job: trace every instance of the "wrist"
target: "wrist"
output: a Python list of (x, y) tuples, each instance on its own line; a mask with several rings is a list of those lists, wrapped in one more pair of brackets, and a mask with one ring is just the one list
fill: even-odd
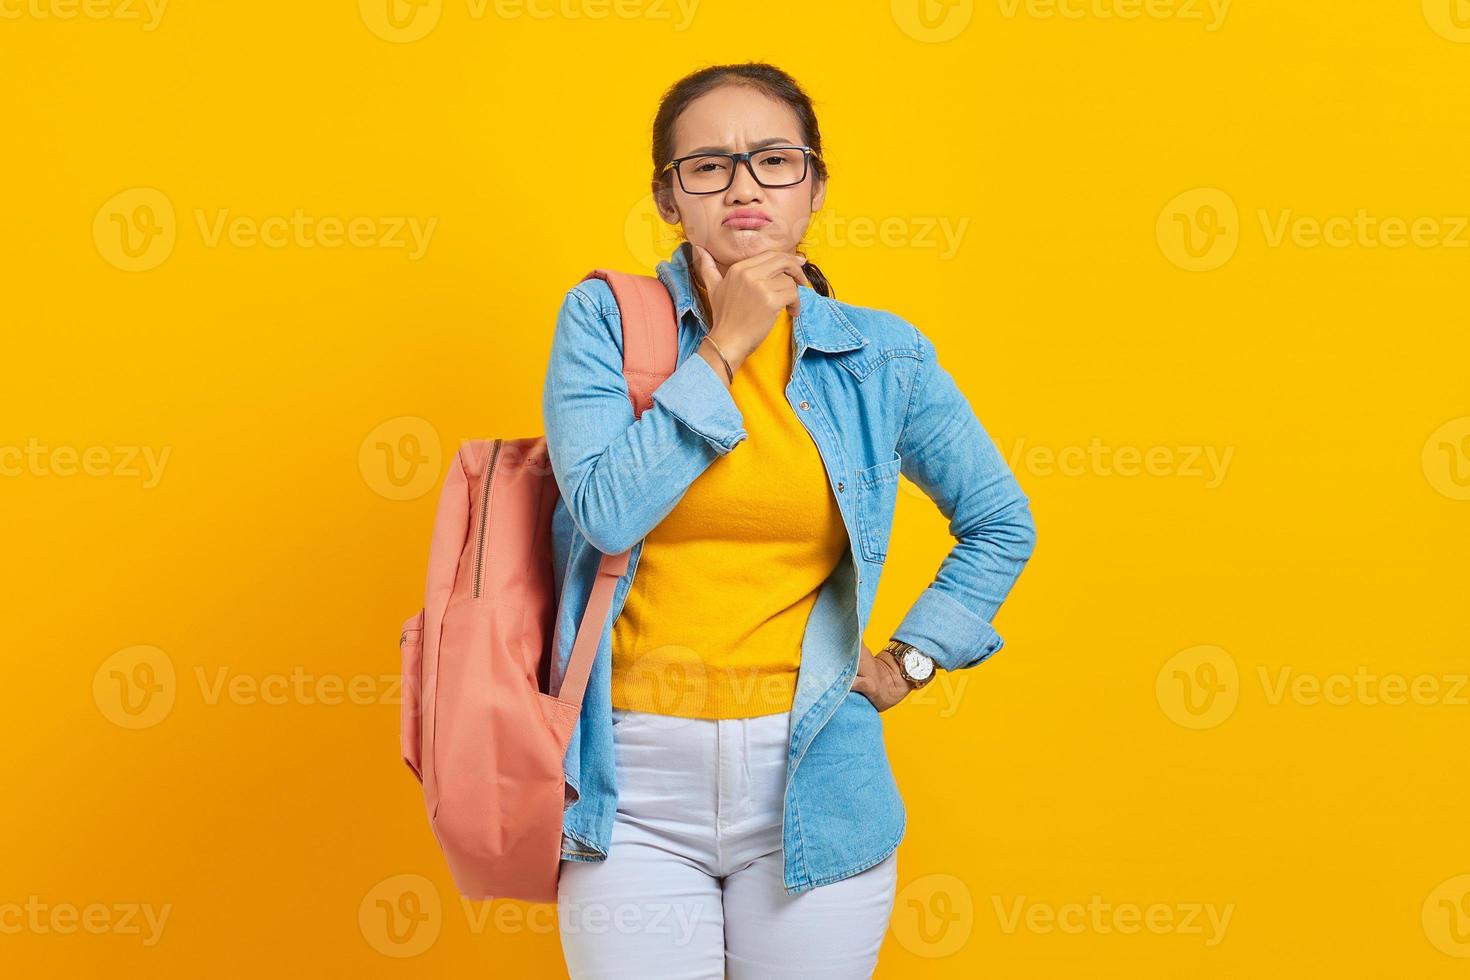
[(898, 666), (899, 673), (914, 691), (920, 689), (932, 681), (937, 669), (937, 664), (931, 656), (908, 643), (894, 638), (885, 645), (883, 651), (890, 654)]
[(733, 368), (737, 368), (752, 351), (744, 333), (731, 329), (727, 324), (717, 323), (705, 331), (704, 337), (712, 341), (723, 352)]
[(707, 333), (701, 339), (698, 346), (698, 352), (711, 366), (719, 377), (726, 382), (727, 387), (733, 383), (733, 376), (735, 367), (719, 343)]

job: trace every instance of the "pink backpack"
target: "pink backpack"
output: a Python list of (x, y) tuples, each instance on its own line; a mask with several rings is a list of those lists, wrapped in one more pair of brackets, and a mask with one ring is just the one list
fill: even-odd
[[(403, 759), (422, 785), (430, 822), (459, 892), (474, 901), (497, 897), (537, 902), (556, 901), (566, 795), (563, 766), (617, 578), (626, 571), (630, 551), (604, 556), (559, 691), (549, 694), (556, 608), (550, 521), (559, 492), (542, 437), (467, 440), (454, 457), (443, 484), (435, 516), (423, 607), (403, 624), (400, 642), (403, 679), (401, 746)], [(625, 372), (635, 418), (651, 405), (653, 390), (677, 367), (677, 334), (671, 297), (658, 278), (597, 268), (583, 279), (600, 278), (610, 285), (622, 316)]]

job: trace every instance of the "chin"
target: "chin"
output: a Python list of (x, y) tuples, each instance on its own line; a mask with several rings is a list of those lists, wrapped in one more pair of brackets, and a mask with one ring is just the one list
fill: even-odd
[(767, 233), (768, 229), (730, 229), (721, 227), (722, 237), (725, 246), (724, 251), (731, 253), (735, 260), (775, 249), (785, 249), (784, 243)]

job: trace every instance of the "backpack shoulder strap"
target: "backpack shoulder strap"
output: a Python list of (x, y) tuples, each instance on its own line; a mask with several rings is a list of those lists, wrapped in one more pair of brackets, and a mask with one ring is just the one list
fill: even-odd
[[(624, 374), (636, 419), (652, 404), (652, 393), (677, 367), (677, 325), (671, 296), (660, 278), (598, 267), (582, 278), (606, 280), (618, 304), (622, 324), (624, 347)], [(563, 701), (581, 705), (597, 647), (607, 626), (614, 588), (618, 579), (626, 572), (631, 549), (615, 555), (604, 554), (575, 639), (565, 675), (556, 696)]]
[(652, 392), (677, 368), (677, 327), (672, 299), (662, 281), (656, 277), (600, 268), (588, 273), (582, 280), (598, 278), (608, 283), (619, 307), (624, 341), (624, 372), (636, 418), (652, 404)]

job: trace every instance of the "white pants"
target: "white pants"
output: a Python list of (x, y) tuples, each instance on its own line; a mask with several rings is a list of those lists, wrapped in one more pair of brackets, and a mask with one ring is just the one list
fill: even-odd
[(561, 861), (558, 906), (559, 925), (566, 965), (573, 980), (600, 978), (656, 978), (660, 980), (778, 980), (782, 978), (866, 978), (872, 975), (893, 907), (897, 874), (897, 853), (851, 877), (788, 896), (783, 888), (782, 820), (789, 713), (717, 720), (679, 717), (614, 708), (613, 716), (618, 804), (607, 860), (600, 862)]

